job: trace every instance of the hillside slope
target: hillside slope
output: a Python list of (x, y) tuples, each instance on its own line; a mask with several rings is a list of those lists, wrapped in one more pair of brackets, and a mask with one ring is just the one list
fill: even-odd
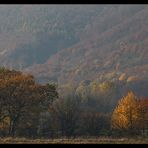
[(20, 70), (31, 73), (35, 76), (37, 80), (43, 83), (45, 82), (52, 81), (62, 84), (66, 84), (71, 82), (77, 84), (86, 80), (102, 82), (108, 80), (121, 80), (122, 77), (128, 81), (135, 80), (148, 80), (148, 33), (147, 27), (148, 25), (148, 5), (60, 5), (44, 5), (36, 6), (36, 5), (8, 6), (2, 5), (0, 8), (1, 17), (0, 15), (0, 66), (3, 66)]
[(43, 64), (54, 54), (60, 50), (66, 48), (70, 47), (81, 40), (81, 33), (83, 29), (91, 21), (92, 17), (98, 14), (103, 8), (103, 6), (99, 7), (93, 5), (89, 5), (84, 7), (80, 5), (62, 5), (64, 6), (56, 5), (0, 5), (0, 14), (2, 14), (0, 17), (0, 66), (3, 66), (17, 69), (22, 70), (26, 68), (35, 64)]
[(148, 69), (148, 52), (147, 48), (148, 44), (148, 33), (147, 29), (148, 21), (148, 6), (139, 5), (125, 6), (126, 5), (114, 6), (107, 6), (102, 10), (101, 15), (96, 15), (83, 31), (81, 39), (79, 42), (69, 48), (62, 49), (50, 58), (46, 63), (34, 66), (28, 70), (34, 73), (42, 82), (47, 81), (56, 81), (61, 84), (64, 84), (70, 82), (74, 82), (78, 83), (84, 80), (95, 80), (99, 81), (108, 80), (118, 80), (121, 75), (125, 73), (127, 78), (131, 76), (135, 77), (139, 79), (147, 79)]

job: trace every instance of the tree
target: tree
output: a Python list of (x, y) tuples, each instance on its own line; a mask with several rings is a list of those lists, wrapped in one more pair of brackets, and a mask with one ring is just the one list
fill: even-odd
[(124, 131), (126, 130), (131, 131), (133, 131), (137, 128), (139, 120), (140, 115), (138, 103), (138, 100), (134, 93), (130, 91), (131, 92), (128, 92), (127, 96), (123, 97), (119, 102), (117, 106), (113, 112), (112, 117), (112, 128)]
[(64, 85), (60, 85), (58, 88), (58, 91), (61, 97), (63, 98), (69, 95), (74, 95), (75, 89), (74, 81), (73, 83), (70, 82)]
[(136, 76), (130, 76), (129, 78), (128, 76), (127, 82), (129, 83), (130, 82), (134, 82), (140, 79)]
[(126, 73), (122, 73), (120, 77), (119, 76), (119, 81), (125, 81), (127, 76), (126, 77)]
[(148, 129), (148, 99), (142, 98), (139, 100), (139, 113), (140, 111), (139, 125), (138, 125), (141, 130), (142, 130), (142, 131), (144, 135), (145, 130)]
[(80, 100), (79, 98), (75, 98), (71, 96), (69, 96), (64, 99), (59, 99), (54, 102), (49, 109), (49, 111), (55, 119), (56, 120), (57, 120), (59, 124), (59, 128), (61, 132), (62, 136), (74, 136), (75, 134), (75, 130), (76, 130), (79, 117), (80, 113)]
[(108, 116), (98, 112), (91, 109), (89, 109), (85, 111), (82, 111), (81, 116), (79, 123), (80, 124), (79, 127), (79, 134), (83, 136), (98, 136), (102, 134), (103, 135), (105, 135), (107, 130), (109, 130), (110, 126), (110, 122), (108, 121), (110, 121)]
[(99, 83), (95, 81), (92, 81), (89, 86), (90, 91), (91, 95), (91, 96), (95, 97), (99, 94), (100, 90)]
[(109, 81), (106, 81), (104, 82), (99, 85), (100, 89), (100, 91), (105, 92), (106, 92), (112, 89), (115, 89), (115, 84), (113, 82)]
[(82, 98), (85, 99), (86, 99), (88, 94), (88, 90), (87, 85), (83, 84), (85, 83), (80, 83), (76, 90), (76, 95), (77, 95)]
[[(32, 119), (39, 118), (40, 112), (44, 111), (45, 109), (45, 104), (46, 102), (48, 107), (51, 102), (52, 102), (54, 98), (58, 97), (58, 95), (55, 87), (48, 84), (49, 85), (42, 85), (35, 83), (33, 76), (29, 75), (25, 75), (20, 72), (7, 70), (4, 70), (4, 71), (0, 73), (0, 106), (1, 104), (0, 117), (1, 121), (5, 120), (7, 118), (9, 122), (8, 126), (9, 126), (8, 134), (13, 137), (19, 129), (25, 129), (21, 127), (26, 127), (32, 123), (34, 123)], [(46, 109), (48, 108), (47, 106)], [(35, 119), (34, 122), (36, 121)]]

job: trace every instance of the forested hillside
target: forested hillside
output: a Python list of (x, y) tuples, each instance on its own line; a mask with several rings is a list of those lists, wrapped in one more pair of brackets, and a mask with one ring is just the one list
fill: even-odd
[[(107, 5), (103, 8), (103, 6), (98, 6), (98, 8), (102, 8), (97, 14), (93, 16), (91, 20), (87, 22), (87, 24), (79, 34), (81, 36), (81, 40), (77, 41), (75, 44), (70, 47), (62, 49), (50, 58), (43, 64), (34, 66), (33, 64), (32, 68), (29, 68), (31, 72), (37, 76), (37, 78), (43, 81), (54, 81), (60, 84), (64, 84), (70, 82), (78, 83), (84, 80), (94, 80), (98, 81), (109, 80), (117, 80), (124, 74), (126, 75), (126, 79), (133, 77), (139, 79), (147, 79), (148, 66), (147, 63), (147, 55), (148, 57), (147, 48), (148, 41), (147, 34), (147, 27), (148, 21), (147, 16), (148, 12), (147, 10), (147, 6), (141, 5), (117, 5), (111, 6)], [(73, 26), (72, 30), (77, 27), (78, 26)], [(92, 9), (88, 9), (89, 12)]]
[(69, 47), (77, 43), (81, 38), (81, 34), (86, 25), (91, 21), (92, 17), (98, 14), (103, 8), (103, 6), (99, 7), (97, 6), (89, 6), (82, 7), (84, 6), (64, 5), (63, 6), (57, 5), (40, 5), (42, 6), (36, 5), (0, 5), (0, 13), (2, 14), (0, 17), (0, 60), (1, 65), (6, 66), (10, 68), (21, 69), (27, 68), (35, 64), (43, 64), (54, 54), (58, 51), (65, 48)]
[[(100, 136), (113, 138), (125, 137), (129, 138), (138, 137), (147, 138), (148, 120), (148, 56), (148, 16), (148, 5), (10, 5), (0, 5), (0, 102), (0, 138), (5, 137), (15, 137), (36, 138), (42, 139), (47, 138), (96, 137)], [(4, 140), (0, 139), (0, 142)]]
[(147, 5), (44, 5), (38, 6), (34, 5), (10, 6), (0, 5), (0, 12), (1, 14), (0, 19), (0, 46), (0, 60), (1, 66), (3, 66), (31, 72), (40, 82), (53, 81), (62, 84), (66, 84), (69, 82), (73, 82), (77, 84), (85, 80), (97, 81), (110, 80), (118, 80), (121, 75), (126, 74), (127, 79), (130, 77), (134, 77), (140, 79), (147, 79), (147, 74), (148, 70), (147, 59), (148, 54), (146, 49), (148, 41), (147, 34), (147, 26), (148, 22), (147, 15), (148, 14)]
[(72, 92), (77, 95), (77, 90), (84, 88), (84, 89), (89, 95), (93, 86), (98, 87), (93, 95), (101, 91), (99, 85), (112, 83), (119, 89), (115, 91), (118, 97), (126, 94), (128, 90), (132, 90), (139, 95), (147, 96), (148, 76), (148, 52), (147, 47), (148, 42), (147, 29), (148, 21), (147, 17), (148, 13), (148, 5), (43, 5), (39, 6), (35, 5), (19, 5), (10, 6), (0, 5), (0, 11), (1, 15), (0, 20), (0, 66), (23, 71), (34, 75), (36, 80), (41, 83), (53, 82), (58, 84), (60, 95), (62, 94), (66, 95)]

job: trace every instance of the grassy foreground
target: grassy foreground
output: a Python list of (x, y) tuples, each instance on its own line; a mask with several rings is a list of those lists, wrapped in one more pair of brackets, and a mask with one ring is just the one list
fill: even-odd
[(33, 139), (19, 138), (0, 138), (0, 144), (148, 144), (148, 138), (143, 139), (141, 138), (132, 139), (131, 137), (131, 139), (125, 138), (116, 139), (108, 138), (91, 138), (93, 139), (89, 138), (85, 139), (84, 138), (68, 139), (37, 139), (31, 140)]

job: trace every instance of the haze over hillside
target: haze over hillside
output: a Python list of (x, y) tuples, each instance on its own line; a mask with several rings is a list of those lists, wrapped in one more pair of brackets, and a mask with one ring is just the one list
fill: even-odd
[(65, 48), (70, 47), (79, 41), (80, 41), (81, 35), (80, 35), (87, 24), (91, 21), (92, 17), (101, 11), (104, 7), (88, 6), (84, 6), (86, 7), (81, 6), (63, 5), (22, 5), (12, 5), (8, 6), (2, 5), (0, 7), (0, 13), (2, 14), (0, 17), (0, 40), (1, 38), (0, 45), (1, 45), (0, 49), (0, 53), (1, 65), (3, 65), (14, 68), (19, 68), (23, 69), (33, 65), (34, 64), (43, 64), (55, 53), (61, 49)]
[(25, 71), (26, 72), (30, 72), (41, 82), (53, 81), (61, 84), (65, 84), (70, 82), (77, 83), (88, 80), (92, 81), (117, 80), (123, 76), (127, 79), (131, 77), (138, 80), (147, 80), (148, 76), (148, 29), (147, 30), (148, 22), (148, 5), (45, 5), (36, 5), (8, 6), (0, 5), (0, 12), (1, 14), (0, 19), (0, 65)]

